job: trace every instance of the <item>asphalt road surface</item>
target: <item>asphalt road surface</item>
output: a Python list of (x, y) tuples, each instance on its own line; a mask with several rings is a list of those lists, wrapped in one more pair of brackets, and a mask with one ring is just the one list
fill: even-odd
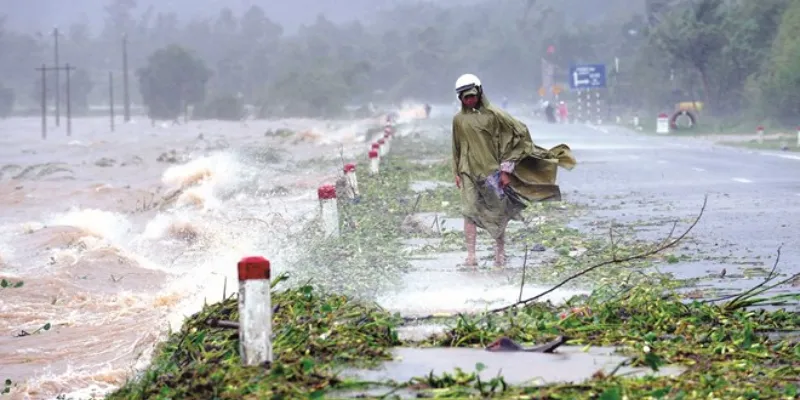
[[(772, 268), (778, 246), (782, 246), (779, 272), (788, 275), (800, 272), (800, 159), (798, 153), (754, 151), (718, 145), (696, 138), (647, 135), (619, 126), (592, 126), (581, 124), (549, 124), (534, 118), (522, 118), (529, 126), (534, 142), (545, 148), (564, 142), (572, 148), (579, 164), (573, 171), (560, 170), (559, 180), (565, 200), (587, 206), (590, 220), (628, 222), (692, 218), (697, 215), (707, 194), (708, 202), (703, 217), (690, 234), (698, 260), (670, 266), (671, 272), (684, 277), (718, 277), (724, 267), (728, 274), (728, 279), (711, 279), (714, 286), (731, 290), (762, 281), (763, 277), (735, 280), (736, 275), (749, 268)], [(673, 224), (664, 223), (653, 235), (667, 235)], [(780, 291), (798, 293), (799, 288), (789, 285)], [(688, 223), (682, 223), (676, 231), (680, 232)]]

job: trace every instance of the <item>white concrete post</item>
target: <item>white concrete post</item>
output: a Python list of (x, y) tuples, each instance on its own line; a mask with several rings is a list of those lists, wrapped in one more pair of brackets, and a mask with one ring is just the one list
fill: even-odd
[(372, 150), (369, 152), (370, 166), (370, 174), (375, 175), (379, 174), (379, 167), (380, 163), (379, 154), (377, 150)]
[(339, 237), (339, 224), (338, 207), (336, 195), (336, 188), (332, 185), (324, 185), (318, 188), (318, 196), (320, 204), (320, 215), (326, 237), (327, 236)]
[(384, 134), (384, 139), (383, 137), (384, 142), (383, 146), (386, 148), (385, 151), (386, 154), (389, 154), (391, 147), (392, 138), (391, 134)]
[(385, 139), (381, 138), (377, 142), (379, 146), (378, 150), (381, 158), (385, 157), (387, 154), (387, 150), (386, 143)]
[(800, 126), (798, 126), (797, 129), (797, 146), (800, 147)]
[(352, 163), (344, 165), (344, 175), (347, 180), (352, 191), (352, 195), (355, 197), (359, 197), (358, 184), (356, 170), (356, 165)]
[(270, 262), (261, 256), (241, 258), (237, 266), (238, 270), (239, 288), (238, 296), (240, 353), (243, 364), (247, 366), (255, 366), (273, 362), (273, 350), (271, 341), (272, 329), (272, 311), (270, 287)]
[(382, 153), (381, 151), (381, 147), (380, 143), (376, 142), (371, 145), (371, 151), (375, 151), (378, 152), (378, 156), (379, 160), (380, 161)]
[(764, 130), (763, 126), (758, 126), (757, 129), (757, 141), (759, 144), (763, 144), (764, 140)]
[(658, 115), (657, 122), (656, 133), (661, 134), (669, 134), (670, 130), (669, 123), (669, 117), (667, 113), (662, 113)]
[(633, 119), (633, 123), (634, 127), (639, 127), (639, 118), (638, 116), (634, 116)]

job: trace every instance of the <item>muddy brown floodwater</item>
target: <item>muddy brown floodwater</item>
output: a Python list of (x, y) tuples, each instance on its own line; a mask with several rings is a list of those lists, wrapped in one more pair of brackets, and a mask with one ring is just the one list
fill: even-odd
[[(199, 121), (181, 125), (152, 125), (143, 119), (117, 126), (116, 132), (108, 132), (106, 119), (73, 119), (73, 137), (51, 127), (48, 140), (41, 140), (37, 118), (11, 118), (0, 123), (0, 278), (24, 282), (24, 287), (0, 291), (0, 379), (13, 379), (12, 399), (46, 399), (62, 394), (79, 397), (104, 394), (146, 365), (157, 342), (186, 316), (201, 308), (203, 301), (219, 301), (226, 281), (234, 282), (235, 262), (244, 255), (263, 254), (271, 258), (278, 273), (281, 269), (281, 260), (298, 250), (279, 242), (290, 233), (292, 223), (315, 213), (317, 185), (334, 182), (337, 168), (312, 168), (303, 161), (323, 156), (338, 157), (341, 143), (348, 158), (364, 149), (358, 138), (372, 121), (328, 121), (298, 120), (237, 122)], [(285, 138), (264, 136), (267, 130), (282, 128), (313, 133)], [(179, 193), (170, 201), (153, 208), (154, 202), (171, 193)]]

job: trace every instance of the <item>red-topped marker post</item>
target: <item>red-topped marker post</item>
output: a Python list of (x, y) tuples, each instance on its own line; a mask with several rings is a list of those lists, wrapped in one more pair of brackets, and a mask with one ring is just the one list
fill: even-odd
[(386, 134), (385, 132), (383, 139), (382, 139), (384, 142), (383, 146), (385, 147), (385, 154), (389, 154), (391, 148), (392, 136), (391, 134)]
[(659, 113), (657, 120), (657, 128), (656, 133), (661, 134), (669, 134), (670, 129), (669, 122), (669, 115), (665, 113)]
[(318, 188), (318, 196), (320, 204), (320, 219), (321, 219), (325, 235), (328, 236), (339, 237), (339, 222), (337, 198), (335, 185), (324, 185)]
[(381, 144), (377, 142), (373, 142), (375, 143), (372, 143), (371, 148), (370, 150), (378, 153), (378, 160), (380, 163), (381, 155), (382, 155), (381, 148)]
[(345, 165), (343, 169), (344, 175), (349, 187), (348, 194), (352, 199), (359, 196), (357, 175), (356, 174), (356, 164), (350, 163)]
[(380, 161), (379, 154), (377, 150), (371, 150), (368, 155), (370, 160), (370, 174), (375, 175), (379, 174), (379, 169)]
[(761, 144), (764, 142), (764, 127), (762, 126), (758, 126), (756, 130), (757, 130), (757, 141), (760, 145)]
[(238, 270), (239, 288), (238, 296), (240, 353), (243, 364), (247, 366), (261, 365), (273, 362), (273, 350), (271, 341), (272, 327), (272, 312), (270, 286), (271, 272), (270, 262), (265, 258), (258, 256), (242, 258), (237, 265)]
[(381, 138), (377, 142), (379, 146), (378, 150), (381, 158), (385, 157), (387, 154), (387, 150), (386, 143), (385, 139)]

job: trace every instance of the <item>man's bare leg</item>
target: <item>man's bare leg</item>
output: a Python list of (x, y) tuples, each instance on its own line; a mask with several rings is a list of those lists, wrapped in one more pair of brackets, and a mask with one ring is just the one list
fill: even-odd
[(495, 239), (495, 267), (504, 267), (506, 262), (505, 251), (505, 225), (503, 231), (499, 237)]
[(477, 229), (476, 225), (465, 219), (464, 224), (464, 228), (467, 247), (467, 257), (465, 263), (466, 266), (477, 266), (476, 253), (476, 249)]

